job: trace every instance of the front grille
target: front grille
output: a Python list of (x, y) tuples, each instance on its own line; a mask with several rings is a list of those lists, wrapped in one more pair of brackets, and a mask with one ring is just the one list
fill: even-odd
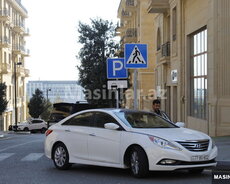
[(180, 144), (188, 150), (191, 151), (195, 152), (206, 151), (208, 150), (209, 142), (208, 138), (207, 140), (190, 141), (178, 141), (179, 145)]

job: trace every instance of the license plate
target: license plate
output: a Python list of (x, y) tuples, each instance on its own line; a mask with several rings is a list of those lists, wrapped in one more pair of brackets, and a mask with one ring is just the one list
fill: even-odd
[(191, 161), (205, 161), (209, 159), (209, 155), (195, 155), (197, 156), (192, 156), (191, 159)]

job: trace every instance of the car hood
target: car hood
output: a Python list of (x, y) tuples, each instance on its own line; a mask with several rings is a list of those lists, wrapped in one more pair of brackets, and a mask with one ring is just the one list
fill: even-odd
[(196, 140), (209, 139), (211, 138), (207, 135), (203, 133), (198, 131), (185, 128), (167, 128), (143, 129), (132, 128), (131, 132), (141, 133), (155, 136), (161, 138), (171, 141), (183, 141)]

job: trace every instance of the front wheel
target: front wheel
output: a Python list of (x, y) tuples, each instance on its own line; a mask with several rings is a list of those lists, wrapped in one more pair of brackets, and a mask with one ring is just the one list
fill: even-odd
[(26, 127), (22, 130), (28, 132), (30, 130), (28, 129), (30, 128)]
[(130, 165), (131, 171), (134, 177), (138, 177), (139, 178), (147, 176), (149, 172), (149, 167), (148, 160), (147, 156), (145, 152), (142, 148), (138, 147), (134, 147), (132, 151), (131, 150), (130, 159)]
[(65, 170), (70, 168), (71, 164), (69, 162), (69, 156), (68, 151), (66, 147), (63, 143), (59, 143), (54, 147), (53, 154), (53, 160), (55, 167), (61, 170)]
[(41, 133), (45, 133), (47, 129), (43, 127), (41, 130)]

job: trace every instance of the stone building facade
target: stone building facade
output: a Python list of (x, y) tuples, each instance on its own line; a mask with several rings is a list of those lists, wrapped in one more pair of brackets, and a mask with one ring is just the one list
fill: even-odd
[(29, 30), (25, 26), (25, 21), (27, 17), (27, 11), (23, 5), (22, 5), (20, 0), (0, 0), (0, 82), (5, 83), (7, 87), (7, 95), (8, 105), (7, 109), (3, 114), (3, 125), (1, 126), (3, 130), (7, 130), (8, 126), (16, 121), (22, 121), (26, 119), (26, 91), (25, 89), (26, 85), (25, 80), (29, 75), (29, 70), (25, 68), (25, 58), (29, 56), (29, 51), (26, 47), (26, 42), (25, 37), (29, 35)]
[[(219, 136), (230, 135), (230, 64), (229, 60), (230, 56), (230, 15), (229, 11), (230, 5), (230, 0), (147, 0), (149, 2), (134, 0), (135, 3), (143, 4), (147, 3), (147, 7), (144, 12), (147, 16), (142, 15), (139, 19), (149, 23), (152, 28), (143, 28), (151, 41), (148, 52), (153, 55), (153, 60), (149, 60), (154, 67), (149, 70), (154, 71), (153, 82), (154, 88), (158, 91), (165, 91), (164, 95), (158, 96), (162, 101), (162, 107), (170, 116), (173, 121), (182, 121), (186, 123), (186, 127), (202, 131), (212, 136)], [(143, 86), (151, 86), (143, 79)], [(143, 44), (146, 40), (140, 40)]]

